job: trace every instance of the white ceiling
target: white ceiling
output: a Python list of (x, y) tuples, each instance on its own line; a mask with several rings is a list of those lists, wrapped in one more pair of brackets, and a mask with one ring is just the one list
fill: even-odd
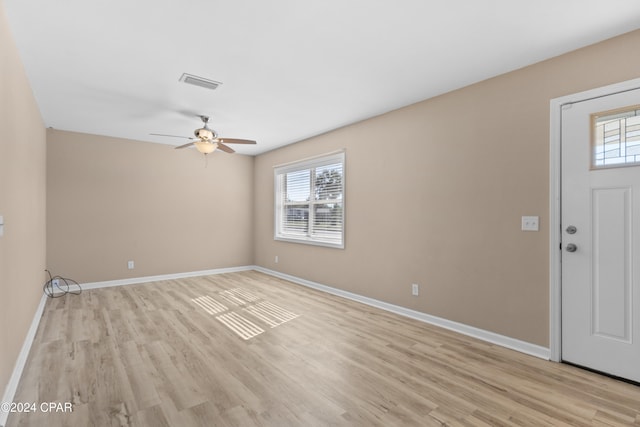
[[(489, 78), (640, 27), (640, 0), (326, 0), (322, 1), (266, 0), (4, 0), (10, 26), (47, 127), (175, 145), (184, 144), (184, 139), (149, 136), (154, 133), (190, 136), (199, 123), (198, 114), (211, 115), (211, 125), (222, 136), (257, 140), (257, 146), (232, 146), (240, 153), (257, 154)], [(184, 72), (223, 82), (214, 92), (177, 81)]]

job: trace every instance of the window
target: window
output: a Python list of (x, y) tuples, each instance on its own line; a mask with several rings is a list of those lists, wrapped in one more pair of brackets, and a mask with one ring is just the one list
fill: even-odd
[(344, 152), (333, 154), (275, 167), (275, 239), (296, 242), (344, 248)]
[(628, 108), (600, 113), (592, 115), (592, 168), (600, 168), (636, 165), (640, 164), (640, 106), (636, 105)]

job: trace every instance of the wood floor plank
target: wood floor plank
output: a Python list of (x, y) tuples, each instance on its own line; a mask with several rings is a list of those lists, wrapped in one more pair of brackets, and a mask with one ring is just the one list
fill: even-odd
[[(607, 426), (640, 425), (640, 387), (565, 365), (549, 362), (364, 305), (307, 288), (254, 271), (91, 290), (48, 300), (16, 396), (16, 402), (71, 402), (72, 413), (11, 413), (7, 426), (279, 426)], [(244, 340), (219, 317), (249, 323), (264, 332)]]

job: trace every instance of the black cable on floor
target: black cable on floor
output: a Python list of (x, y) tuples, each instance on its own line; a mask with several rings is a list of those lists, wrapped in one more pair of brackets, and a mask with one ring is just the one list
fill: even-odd
[(45, 270), (49, 276), (49, 280), (43, 285), (43, 290), (46, 295), (51, 298), (56, 298), (61, 297), (67, 294), (78, 295), (82, 292), (81, 286), (74, 280), (68, 278), (64, 278), (60, 276), (52, 276), (49, 270)]

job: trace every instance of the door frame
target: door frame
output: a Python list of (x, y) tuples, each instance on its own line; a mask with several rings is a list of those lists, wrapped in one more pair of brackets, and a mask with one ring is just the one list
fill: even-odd
[(562, 253), (560, 247), (562, 239), (561, 220), (561, 173), (562, 109), (566, 105), (640, 88), (640, 78), (638, 78), (589, 90), (552, 99), (550, 103), (550, 149), (549, 210), (549, 272), (550, 276), (549, 281), (550, 300), (549, 305), (549, 348), (550, 360), (557, 362), (562, 361), (562, 308), (561, 257)]

